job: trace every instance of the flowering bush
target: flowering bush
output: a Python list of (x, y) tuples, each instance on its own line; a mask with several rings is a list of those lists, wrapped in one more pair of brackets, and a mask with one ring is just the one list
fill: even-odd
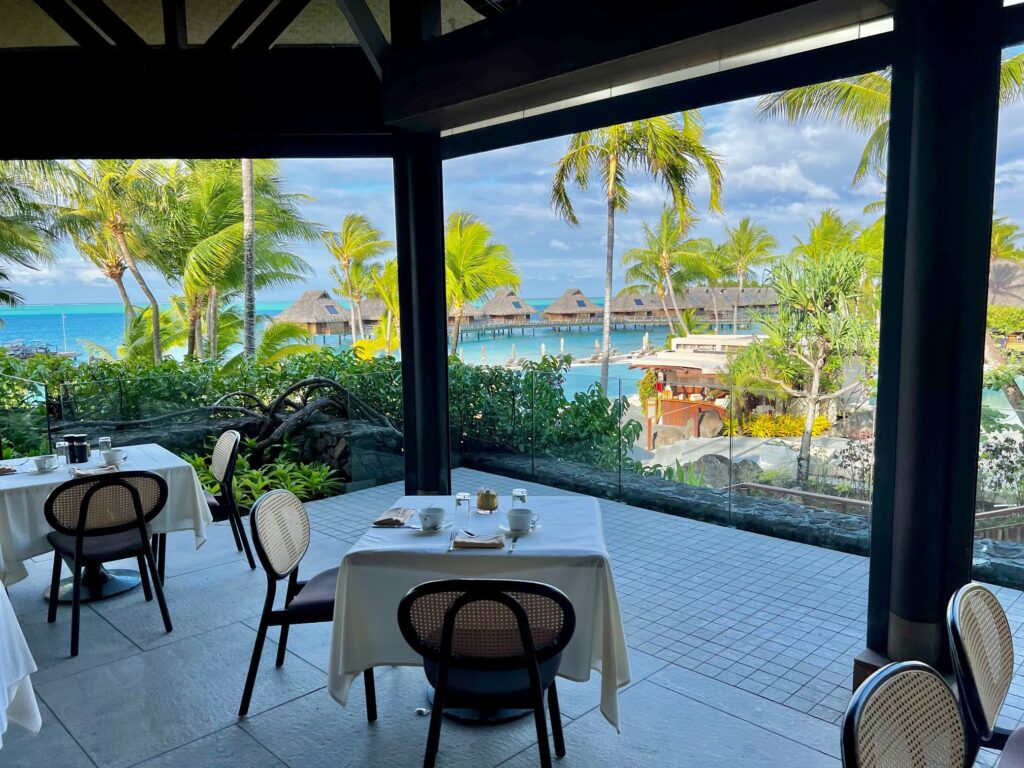
[[(803, 415), (789, 414), (759, 414), (744, 420), (742, 432), (747, 436), (763, 438), (786, 437), (799, 437), (803, 434), (804, 419)], [(831, 426), (829, 419), (823, 415), (815, 416), (812, 432), (812, 436), (820, 436), (825, 434)]]
[(1018, 431), (1007, 430), (986, 435), (981, 443), (979, 457), (979, 489), (986, 492), (989, 500), (993, 502), (1011, 503), (1017, 506), (1024, 506), (1024, 434)]

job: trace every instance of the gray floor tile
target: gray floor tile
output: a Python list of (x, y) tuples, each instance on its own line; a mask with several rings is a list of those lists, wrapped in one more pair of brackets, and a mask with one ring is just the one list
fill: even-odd
[(39, 704), (42, 717), (42, 727), (39, 734), (32, 734), (13, 724), (3, 736), (3, 747), (0, 751), (0, 764), (5, 768), (94, 768), (94, 764), (44, 703), (40, 700)]
[(242, 729), (238, 725), (234, 725), (140, 764), (136, 768), (220, 768), (224, 766), (237, 766), (247, 768), (280, 768), (285, 765)]

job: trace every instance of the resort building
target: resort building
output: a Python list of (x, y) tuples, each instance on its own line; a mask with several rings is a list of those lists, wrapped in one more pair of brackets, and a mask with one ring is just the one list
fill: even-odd
[(360, 320), (361, 320), (364, 330), (368, 331), (385, 320), (386, 309), (383, 301), (377, 298), (362, 298), (359, 303)]
[(289, 306), (274, 318), (276, 322), (286, 322), (302, 325), (312, 336), (345, 335), (350, 332), (350, 316), (349, 311), (336, 302), (326, 290), (311, 290), (303, 293), (296, 302)]
[(637, 323), (659, 321), (664, 322), (668, 320), (662, 301), (658, 296), (651, 294), (644, 295), (618, 295), (612, 299), (612, 322)]
[(533, 318), (538, 317), (539, 311), (512, 290), (504, 290), (497, 293), (480, 308), (482, 314), (488, 321), (493, 323), (510, 324), (527, 323)]
[[(0, 156), (14, 161), (53, 158), (378, 158), (392, 169), (401, 356), (355, 376), (349, 354), (292, 393), (191, 393), (185, 415), (149, 401), (186, 388), (148, 376), (127, 420), (97, 421), (91, 409), (119, 399), (127, 380), (94, 382), (88, 414), (71, 410), (62, 456), (88, 460), (77, 478), (54, 452), (0, 460), (0, 727), (2, 768), (53, 766), (545, 766), (663, 766), (1021, 766), (1024, 675), (1014, 657), (1024, 640), (1024, 544), (976, 536), (986, 330), (1001, 85), (1021, 79), (1000, 69), (1024, 41), (1024, 3), (999, 0), (735, 0), (729, 2), (476, 0), (161, 0), (12, 0), (0, 12), (5, 118), (0, 123)], [(636, 430), (623, 418), (599, 435), (567, 408), (619, 417), (598, 377), (450, 365), (444, 254), (446, 161), (833, 81), (872, 86), (869, 113), (874, 148), (884, 147), (885, 212), (874, 417), (861, 444), (871, 483), (857, 510), (834, 511), (797, 488), (787, 497), (740, 494), (740, 472), (764, 473), (759, 456), (703, 453), (704, 445), (734, 445), (723, 424), (731, 403), (714, 386), (730, 340), (650, 356), (672, 385), (677, 419), (706, 438), (699, 456), (670, 451), (654, 473), (629, 472), (642, 448), (598, 441)], [(308, 429), (288, 452), (313, 451), (344, 470), (344, 493), (320, 472), (294, 476), (290, 458), (253, 482), (239, 458), (309, 416)], [(766, 290), (692, 290), (685, 304), (720, 328), (748, 324), (776, 302)], [(282, 315), (319, 332), (343, 332), (348, 313), (315, 290)], [(573, 288), (542, 313), (549, 323), (598, 324), (602, 309)], [(800, 437), (775, 447), (805, 478), (813, 467)], [(35, 395), (44, 412), (33, 445), (45, 447), (60, 394)], [(323, 488), (323, 498), (303, 504), (284, 484)], [(113, 437), (113, 447), (90, 456), (82, 422), (94, 441)], [(384, 307), (368, 300), (362, 321), (379, 323)], [(197, 435), (201, 456), (173, 444)], [(243, 510), (234, 488), (260, 492)], [(547, 211), (546, 189), (523, 208)], [(96, 119), (99, 104), (130, 119)], [(605, 205), (593, 186), (589, 219)], [(120, 452), (126, 432), (146, 435)]]
[(542, 316), (548, 322), (560, 322), (568, 324), (576, 324), (593, 323), (602, 317), (602, 309), (582, 293), (581, 289), (569, 288), (561, 296), (543, 311)]
[[(461, 327), (465, 327), (479, 322), (487, 316), (481, 307), (479, 308), (472, 304), (468, 303), (463, 306), (461, 320)], [(455, 314), (453, 309), (449, 308), (447, 320), (449, 326), (454, 325), (455, 319)]]
[[(750, 329), (757, 315), (777, 313), (777, 300), (773, 289), (766, 287), (745, 288), (731, 287), (710, 288), (706, 287), (692, 287), (687, 289), (681, 301), (680, 309), (687, 308), (695, 310), (696, 318), (714, 328), (733, 331)], [(739, 328), (731, 328), (735, 311)]]

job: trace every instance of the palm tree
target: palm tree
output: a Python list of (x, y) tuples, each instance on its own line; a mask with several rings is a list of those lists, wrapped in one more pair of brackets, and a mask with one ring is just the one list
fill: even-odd
[[(304, 327), (292, 323), (282, 322), (274, 322), (266, 316), (260, 316), (256, 318), (257, 332), (257, 342), (252, 355), (247, 354), (244, 349), (224, 361), (223, 366), (224, 370), (237, 369), (252, 362), (266, 364), (280, 362), (290, 356), (316, 351), (318, 347), (311, 343), (311, 336)], [(244, 313), (240, 319), (236, 311), (229, 311), (222, 314), (222, 329), (221, 348), (226, 349), (238, 343), (244, 333)]]
[(844, 220), (835, 208), (825, 208), (819, 215), (818, 220), (808, 220), (808, 233), (806, 241), (795, 235), (796, 244), (792, 250), (791, 255), (801, 261), (815, 261), (830, 255), (838, 249), (850, 249), (861, 234), (860, 224), (854, 220)]
[(325, 232), (321, 234), (321, 239), (338, 264), (330, 270), (340, 285), (334, 291), (349, 301), (353, 347), (363, 334), (358, 302), (365, 296), (370, 272), (369, 266), (393, 248), (393, 242), (383, 239), (383, 233), (375, 227), (366, 215), (351, 213), (344, 217), (339, 232)]
[(241, 172), (243, 223), (244, 291), (243, 330), (243, 350), (245, 358), (253, 358), (256, 353), (255, 282), (255, 225), (253, 160), (244, 158), (240, 160)]
[[(754, 222), (750, 217), (744, 217), (735, 227), (725, 226), (726, 238), (721, 247), (721, 254), (728, 269), (737, 276), (739, 291), (742, 292), (745, 280), (751, 276), (751, 270), (756, 267), (768, 264), (774, 259), (774, 253), (778, 246), (777, 240), (769, 233), (767, 228)], [(734, 304), (732, 329), (735, 334), (738, 330), (738, 295)]]
[(127, 344), (130, 328), (136, 316), (136, 312), (125, 287), (123, 278), (127, 267), (116, 245), (105, 231), (98, 229), (93, 240), (86, 240), (76, 235), (71, 237), (74, 247), (82, 257), (93, 264), (102, 274), (116, 285), (124, 307), (124, 338)]
[[(153, 360), (153, 342), (151, 308), (146, 307), (130, 322), (122, 345), (118, 346), (116, 350), (111, 350), (91, 341), (83, 339), (79, 340), (89, 357), (111, 361), (118, 360), (141, 364)], [(172, 306), (172, 310), (160, 313), (158, 320), (161, 330), (160, 337), (168, 349), (183, 344), (186, 329)]]
[(463, 211), (454, 211), (447, 219), (445, 234), (445, 263), (447, 304), (454, 317), (450, 355), (457, 354), (462, 316), (468, 303), (487, 298), (496, 290), (502, 288), (519, 289), (520, 277), (511, 260), (511, 253), (506, 245), (491, 240), (493, 233), (489, 227), (470, 213)]
[[(879, 71), (796, 88), (764, 96), (759, 101), (756, 114), (767, 117), (781, 117), (791, 122), (813, 119), (836, 123), (869, 136), (852, 182), (856, 185), (869, 175), (884, 176), (888, 143), (891, 87), (891, 72), (887, 69)], [(1004, 57), (1001, 65), (1000, 78), (1000, 102), (1004, 105), (1024, 99), (1024, 52)]]
[(116, 246), (127, 268), (145, 295), (150, 308), (153, 359), (156, 364), (162, 359), (161, 325), (159, 304), (138, 266), (137, 252), (129, 245), (142, 242), (142, 218), (150, 212), (156, 200), (157, 188), (154, 178), (155, 164), (144, 160), (97, 160), (86, 162), (74, 160), (67, 165), (72, 178), (65, 191), (69, 199), (62, 221), (63, 226), (74, 234), (85, 233), (87, 237), (98, 228), (102, 229)]
[(396, 338), (400, 337), (399, 325), (400, 319), (397, 260), (389, 258), (373, 276), (373, 296), (379, 299), (383, 302), (385, 310), (385, 323), (378, 326), (378, 334), (383, 333), (383, 348), (386, 355), (390, 355), (394, 346)]
[[(54, 239), (51, 212), (48, 206), (40, 200), (34, 180), (21, 164), (5, 161), (0, 163), (0, 283), (6, 283), (12, 278), (3, 265), (8, 264), (33, 269), (50, 260), (51, 256), (50, 248)], [(15, 306), (22, 302), (22, 296), (11, 289), (0, 287), (0, 305)]]
[[(689, 285), (709, 276), (714, 270), (709, 258), (711, 242), (705, 238), (690, 239), (686, 237), (696, 223), (696, 217), (687, 212), (681, 216), (676, 208), (666, 205), (662, 209), (656, 229), (652, 229), (646, 222), (642, 223), (644, 246), (628, 250), (622, 257), (622, 264), (627, 267), (626, 279), (632, 281), (642, 280), (646, 274), (648, 281), (661, 298), (666, 317), (670, 317), (664, 298), (666, 292), (670, 299), (675, 320), (686, 335), (690, 331), (676, 297), (676, 285), (686, 291)], [(655, 284), (648, 273), (653, 269), (660, 277)], [(631, 289), (623, 292), (637, 292)]]
[(559, 216), (573, 226), (580, 224), (567, 189), (571, 184), (581, 191), (587, 190), (594, 174), (601, 181), (606, 207), (606, 245), (604, 307), (600, 380), (603, 388), (607, 387), (610, 352), (611, 301), (614, 272), (615, 216), (617, 211), (627, 212), (630, 200), (626, 175), (631, 171), (643, 171), (663, 183), (671, 194), (674, 207), (682, 215), (692, 207), (689, 194), (697, 177), (703, 172), (710, 180), (709, 208), (719, 211), (722, 179), (718, 158), (703, 142), (704, 127), (700, 112), (695, 110), (676, 115), (663, 116), (574, 134), (570, 137), (566, 153), (556, 162), (550, 201)]

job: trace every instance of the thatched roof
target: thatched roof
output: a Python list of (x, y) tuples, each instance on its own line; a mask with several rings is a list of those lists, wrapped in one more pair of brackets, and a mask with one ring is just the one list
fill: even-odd
[(584, 295), (580, 289), (570, 288), (565, 291), (558, 299), (545, 309), (543, 314), (550, 315), (598, 314), (602, 312), (601, 308)]
[(612, 299), (611, 308), (613, 313), (631, 313), (654, 312), (663, 312), (664, 308), (662, 303), (658, 296), (651, 294), (645, 295), (621, 295), (617, 296)]
[(482, 306), (481, 313), (490, 316), (529, 316), (538, 314), (538, 310), (520, 297), (513, 290), (505, 290), (498, 293)]
[(359, 309), (361, 318), (364, 323), (373, 323), (382, 321), (386, 313), (386, 309), (383, 300), (376, 298), (362, 298), (359, 303)]
[(704, 287), (691, 287), (686, 291), (685, 296), (679, 300), (680, 308), (701, 308), (707, 310), (714, 309), (716, 303), (719, 310), (734, 306), (745, 307), (769, 307), (778, 305), (774, 289), (766, 287), (745, 288), (741, 290), (737, 287), (708, 288)]
[(990, 269), (988, 300), (989, 305), (1001, 306), (1024, 307), (1024, 267), (1016, 263), (1007, 261), (998, 261), (993, 263)]
[[(463, 307), (462, 316), (463, 321), (471, 321), (480, 319), (484, 317), (484, 312), (479, 308), (467, 302)], [(454, 308), (450, 308), (448, 311), (448, 319), (453, 322), (455, 315)]]
[(275, 317), (275, 321), (296, 323), (302, 325), (348, 325), (349, 312), (334, 300), (326, 290), (311, 290), (303, 293), (298, 300)]

